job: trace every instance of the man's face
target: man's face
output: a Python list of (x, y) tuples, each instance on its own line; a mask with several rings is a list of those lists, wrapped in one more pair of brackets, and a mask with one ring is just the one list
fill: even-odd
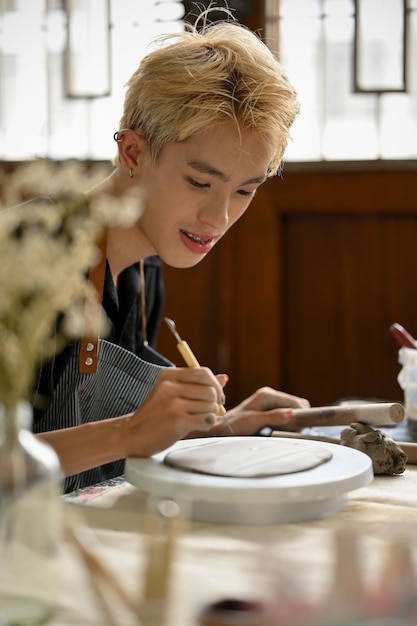
[(165, 263), (174, 267), (190, 267), (199, 262), (225, 233), (245, 212), (261, 183), (265, 180), (272, 153), (254, 132), (244, 130), (240, 135), (234, 122), (225, 122), (200, 132), (185, 142), (167, 144), (155, 164), (148, 155), (144, 156), (137, 182), (145, 191), (145, 211), (138, 224), (139, 229), (150, 245), (153, 254), (158, 254)]

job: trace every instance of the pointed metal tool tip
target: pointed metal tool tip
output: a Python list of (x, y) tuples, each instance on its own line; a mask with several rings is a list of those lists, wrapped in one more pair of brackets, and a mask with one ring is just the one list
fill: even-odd
[(177, 332), (175, 322), (171, 319), (166, 317), (164, 318), (169, 328), (173, 334), (176, 339), (178, 343), (181, 342), (181, 338)]

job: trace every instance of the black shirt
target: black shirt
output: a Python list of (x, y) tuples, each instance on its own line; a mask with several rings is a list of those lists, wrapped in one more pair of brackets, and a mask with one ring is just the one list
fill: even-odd
[[(152, 353), (152, 348), (155, 344), (160, 325), (165, 298), (161, 260), (157, 256), (147, 257), (144, 264), (147, 339), (151, 349), (144, 348), (142, 329), (141, 283), (139, 268), (139, 264), (132, 265), (119, 274), (118, 287), (114, 284), (108, 263), (106, 269), (103, 297), (103, 309), (106, 315), (108, 323), (108, 332), (104, 338), (108, 341), (112, 342), (146, 360), (166, 365), (173, 365), (167, 360), (157, 360), (156, 353)], [(34, 424), (40, 420), (46, 411), (60, 377), (67, 363), (76, 348), (77, 342), (70, 342), (62, 352), (56, 355), (40, 368), (35, 386), (35, 390), (33, 403), (34, 407)]]

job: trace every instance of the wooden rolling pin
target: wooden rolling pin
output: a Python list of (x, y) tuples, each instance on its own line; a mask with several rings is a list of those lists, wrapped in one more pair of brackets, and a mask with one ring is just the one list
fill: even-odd
[[(274, 430), (271, 434), (272, 437), (278, 437), (296, 439), (300, 439), (320, 441), (330, 443), (340, 444), (340, 439), (337, 437), (330, 437), (326, 436), (305, 434), (286, 431)], [(397, 441), (394, 442), (401, 448), (408, 458), (406, 463), (413, 464), (417, 464), (417, 443)]]
[(359, 422), (373, 426), (383, 426), (401, 423), (405, 416), (404, 407), (399, 403), (364, 403), (362, 404), (352, 404), (332, 406), (317, 407), (313, 407), (306, 409), (293, 409), (293, 416), (290, 422), (291, 427), (301, 428), (315, 426), (325, 426), (348, 425), (355, 422)]

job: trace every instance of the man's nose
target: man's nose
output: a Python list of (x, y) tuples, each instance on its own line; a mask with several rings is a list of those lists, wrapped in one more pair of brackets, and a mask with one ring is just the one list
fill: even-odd
[(200, 209), (199, 214), (199, 219), (202, 223), (218, 230), (222, 230), (228, 225), (229, 217), (229, 200), (225, 197), (218, 197)]

